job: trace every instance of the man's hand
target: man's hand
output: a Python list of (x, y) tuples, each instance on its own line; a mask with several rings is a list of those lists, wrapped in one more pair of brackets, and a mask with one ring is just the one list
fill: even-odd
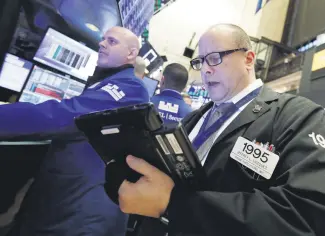
[(126, 180), (121, 184), (119, 191), (119, 205), (121, 209), (124, 213), (141, 215), (151, 217), (158, 218), (165, 212), (169, 202), (170, 198), (171, 192), (174, 186), (173, 180), (167, 175), (155, 167), (151, 165), (142, 159), (137, 158), (132, 156), (127, 156), (127, 162), (130, 168), (143, 175), (136, 183), (132, 183)]

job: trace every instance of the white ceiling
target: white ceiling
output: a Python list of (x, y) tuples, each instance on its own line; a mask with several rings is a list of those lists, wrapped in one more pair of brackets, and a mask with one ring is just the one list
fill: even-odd
[[(194, 33), (196, 34), (190, 47), (194, 49), (197, 44), (199, 38), (206, 29), (212, 25), (218, 23), (232, 23), (242, 26), (245, 30), (252, 28), (252, 24), (251, 20), (246, 20), (247, 13), (254, 16), (253, 11), (255, 8), (255, 4), (256, 0), (177, 0), (176, 2), (167, 7), (152, 18), (150, 22), (149, 33), (149, 42), (153, 45), (160, 55), (166, 55), (169, 63), (177, 62), (182, 64), (189, 69), (189, 58), (182, 56), (185, 48), (189, 43)], [(200, 75), (190, 70), (190, 80), (200, 80)]]

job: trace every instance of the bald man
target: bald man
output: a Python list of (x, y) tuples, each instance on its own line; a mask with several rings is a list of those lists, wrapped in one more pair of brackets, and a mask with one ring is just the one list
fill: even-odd
[[(169, 235), (179, 235), (276, 236), (288, 236), (325, 235), (325, 190), (324, 186), (325, 166), (325, 113), (323, 108), (304, 98), (288, 94), (279, 94), (266, 87), (261, 80), (256, 79), (254, 69), (255, 53), (252, 51), (249, 36), (238, 26), (225, 24), (212, 27), (199, 40), (199, 56), (191, 61), (193, 69), (201, 71), (202, 80), (209, 93), (212, 101), (183, 119), (183, 123), (207, 175), (205, 182), (197, 189), (186, 189), (175, 183), (170, 177), (141, 159), (131, 156), (127, 158), (128, 165), (144, 176), (136, 183), (124, 181), (119, 190), (119, 205), (123, 212), (158, 218), (163, 222), (168, 222)], [(143, 223), (143, 228), (139, 235), (165, 235), (156, 233), (151, 222), (146, 229)]]
[(86, 235), (99, 236), (105, 236), (109, 235), (120, 236), (125, 235), (127, 218), (107, 196), (103, 186), (105, 182), (105, 165), (87, 141), (83, 135), (79, 133), (74, 124), (74, 117), (91, 112), (110, 109), (136, 104), (149, 102), (148, 92), (141, 80), (135, 77), (133, 65), (139, 50), (139, 43), (137, 37), (127, 29), (115, 27), (106, 32), (100, 44), (98, 63), (94, 76), (88, 80), (87, 88), (81, 95), (70, 99), (65, 99), (60, 102), (53, 100), (36, 105), (25, 103), (19, 103), (1, 106), (0, 113), (0, 139), (24, 135), (24, 139), (48, 139), (52, 140), (49, 152), (44, 157), (41, 169), (25, 199), (20, 216), (10, 235), (16, 235), (33, 236), (37, 235), (68, 236)]

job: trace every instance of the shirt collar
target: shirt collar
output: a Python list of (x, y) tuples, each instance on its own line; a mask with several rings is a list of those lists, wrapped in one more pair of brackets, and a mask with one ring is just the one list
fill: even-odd
[(240, 92), (232, 98), (226, 102), (232, 102), (236, 104), (239, 101), (247, 95), (252, 92), (256, 89), (264, 85), (261, 79), (258, 79), (256, 80), (245, 88), (245, 89)]
[(179, 99), (183, 99), (181, 93), (177, 92), (179, 91), (168, 89), (164, 89), (160, 94), (167, 96), (171, 96)]

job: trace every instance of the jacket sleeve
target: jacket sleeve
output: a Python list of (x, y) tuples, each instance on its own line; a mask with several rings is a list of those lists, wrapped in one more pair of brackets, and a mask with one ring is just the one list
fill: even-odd
[(36, 105), (28, 103), (18, 103), (0, 106), (0, 137), (1, 139), (19, 136), (26, 136), (36, 134), (40, 137), (62, 132), (77, 132), (76, 128), (74, 124), (74, 117), (91, 112), (110, 109), (141, 103), (145, 103), (149, 102), (149, 98), (146, 89), (139, 83), (133, 79), (126, 79), (120, 78), (109, 80), (109, 84), (104, 85), (96, 89), (87, 89), (84, 93), (79, 96), (74, 97), (70, 99), (65, 99), (60, 102), (52, 100)]
[(324, 110), (306, 99), (295, 98), (285, 104), (278, 114), (278, 118), (274, 128), (278, 135), (275, 139), (281, 147), (281, 158), (279, 163), (281, 170), (280, 174), (276, 175), (273, 186), (263, 191), (256, 189), (251, 192), (238, 192), (226, 193), (210, 191), (194, 192), (185, 191), (181, 189), (175, 188), (172, 193), (168, 209), (170, 224), (170, 230), (176, 232), (190, 232), (195, 229), (207, 235), (222, 235), (233, 236), (237, 235), (290, 236), (325, 235), (325, 186), (324, 182), (325, 170), (325, 127)]

